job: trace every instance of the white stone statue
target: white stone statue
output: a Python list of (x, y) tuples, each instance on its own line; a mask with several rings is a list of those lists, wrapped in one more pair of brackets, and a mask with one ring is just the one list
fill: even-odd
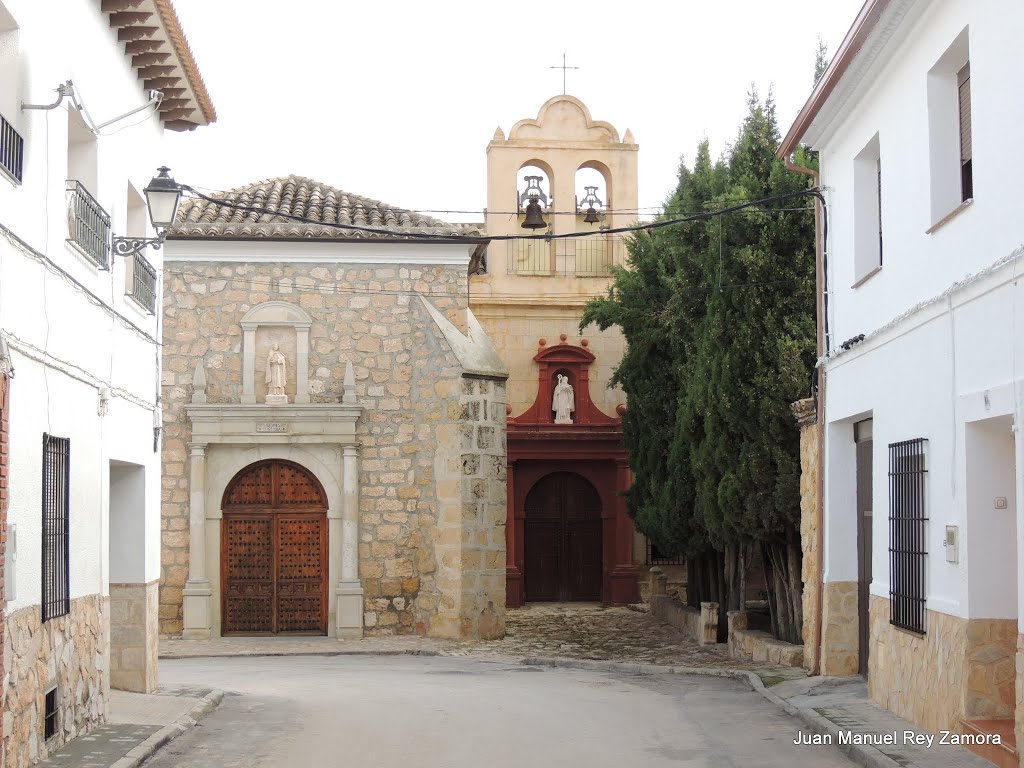
[(266, 373), (266, 382), (268, 386), (267, 402), (288, 402), (285, 393), (285, 388), (287, 379), (286, 370), (286, 361), (284, 356), (279, 350), (279, 344), (275, 343), (268, 354)]
[(552, 409), (555, 413), (555, 424), (572, 424), (572, 420), (571, 413), (575, 410), (574, 393), (573, 387), (568, 382), (568, 377), (560, 373), (558, 376), (558, 383), (553, 392)]

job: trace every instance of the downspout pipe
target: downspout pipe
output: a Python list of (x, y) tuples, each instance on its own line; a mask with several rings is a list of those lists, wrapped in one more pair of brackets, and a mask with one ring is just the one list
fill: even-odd
[[(816, 404), (816, 426), (818, 446), (819, 466), (816, 491), (820, 519), (817, 528), (816, 548), (820, 562), (817, 593), (813, 611), (815, 618), (815, 639), (808, 674), (812, 676), (821, 675), (821, 653), (824, 581), (824, 489), (825, 447), (824, 438), (825, 396), (825, 367), (820, 363), (817, 367), (818, 382)], [(816, 315), (817, 341), (817, 359), (822, 360), (827, 353), (826, 313), (827, 275), (825, 268), (825, 248), (823, 227), (823, 200), (816, 197), (815, 210)], [(795, 164), (790, 155), (782, 158), (787, 169), (811, 177), (814, 186), (820, 188), (820, 173), (816, 170)]]

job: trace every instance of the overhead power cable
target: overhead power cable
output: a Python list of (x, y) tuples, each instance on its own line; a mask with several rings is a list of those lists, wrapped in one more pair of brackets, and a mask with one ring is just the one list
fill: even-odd
[(245, 204), (222, 198), (216, 198), (198, 191), (193, 187), (182, 185), (184, 190), (207, 202), (234, 210), (280, 218), (291, 221), (334, 229), (380, 235), (390, 235), (401, 238), (479, 244), (498, 241), (519, 240), (555, 240), (588, 237), (653, 230), (690, 222), (705, 220), (779, 201), (809, 196), (821, 197), (817, 187), (754, 200), (740, 202), (723, 208), (692, 213), (687, 215), (621, 227), (556, 234), (530, 235), (464, 235), (456, 233), (438, 234), (336, 222), (326, 222), (303, 216), (277, 211), (261, 206)]

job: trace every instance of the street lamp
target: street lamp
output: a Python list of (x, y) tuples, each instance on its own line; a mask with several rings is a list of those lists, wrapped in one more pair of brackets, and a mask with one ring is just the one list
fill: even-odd
[(158, 169), (158, 175), (152, 179), (144, 190), (149, 214), (153, 226), (157, 231), (157, 237), (153, 238), (113, 236), (112, 241), (114, 252), (119, 255), (128, 256), (137, 254), (150, 245), (155, 249), (161, 248), (166, 235), (166, 229), (172, 225), (182, 197), (182, 188), (169, 174), (169, 167), (163, 166)]

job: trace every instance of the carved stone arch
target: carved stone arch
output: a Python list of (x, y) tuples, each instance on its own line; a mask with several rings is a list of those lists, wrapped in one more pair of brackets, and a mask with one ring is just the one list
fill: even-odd
[(242, 403), (257, 403), (256, 386), (257, 330), (262, 327), (294, 329), (295, 357), (293, 362), (295, 374), (294, 403), (310, 403), (308, 375), (309, 332), (312, 322), (311, 316), (299, 306), (284, 301), (268, 301), (252, 308), (245, 314), (240, 322), (243, 334), (243, 380)]
[(305, 467), (295, 462), (281, 459), (265, 459), (254, 463), (240, 470), (225, 488), (222, 500), (222, 508), (256, 507), (289, 508), (296, 507), (327, 510), (328, 498), (323, 486), (315, 475)]

